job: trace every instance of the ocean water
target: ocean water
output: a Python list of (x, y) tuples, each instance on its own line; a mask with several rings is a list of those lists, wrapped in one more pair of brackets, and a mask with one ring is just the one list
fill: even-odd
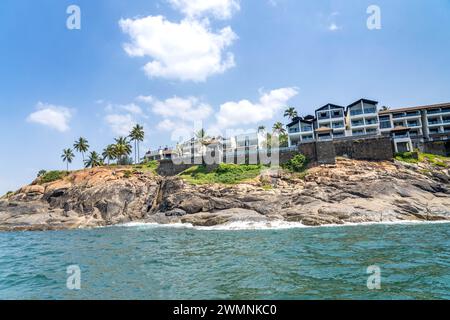
[[(337, 227), (299, 228), (292, 225), (281, 225), (274, 229), (246, 230), (202, 229), (133, 224), (125, 226), (87, 230), (40, 232), (0, 233), (0, 299), (450, 299), (450, 224), (416, 224), (368, 225)], [(81, 271), (81, 290), (67, 289), (67, 266), (78, 265)], [(381, 290), (368, 290), (367, 267), (377, 265), (381, 271)], [(227, 229), (240, 229), (235, 226)]]

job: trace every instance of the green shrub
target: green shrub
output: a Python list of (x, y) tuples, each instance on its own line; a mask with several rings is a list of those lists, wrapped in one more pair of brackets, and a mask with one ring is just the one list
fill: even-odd
[(41, 177), (47, 173), (47, 171), (45, 170), (40, 170), (37, 175), (38, 178)]
[(132, 171), (128, 170), (124, 172), (124, 178), (128, 179), (132, 177), (133, 173)]
[(417, 156), (417, 153), (409, 152), (405, 152), (403, 153), (396, 153), (394, 157), (395, 160), (403, 162), (415, 164), (419, 162), (419, 160)]
[(261, 165), (247, 165), (225, 164), (220, 164), (217, 169), (209, 172), (205, 166), (194, 166), (181, 173), (180, 176), (192, 183), (197, 184), (211, 184), (215, 183), (226, 184), (236, 184), (243, 181), (256, 178), (260, 174), (262, 167)]
[(13, 191), (8, 191), (4, 196), (0, 197), (1, 198), (6, 198), (6, 199), (12, 196), (14, 193)]
[(67, 171), (49, 171), (42, 175), (39, 180), (39, 183), (42, 184), (48, 183), (63, 179), (65, 177), (69, 174), (68, 173)]
[(305, 170), (308, 163), (307, 158), (302, 154), (297, 154), (295, 156), (282, 166), (284, 170), (285, 169), (292, 172), (302, 172)]

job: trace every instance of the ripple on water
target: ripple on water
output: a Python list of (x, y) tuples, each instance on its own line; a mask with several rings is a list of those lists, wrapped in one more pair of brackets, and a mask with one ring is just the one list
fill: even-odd
[[(127, 226), (98, 229), (31, 233), (0, 233), (0, 299), (24, 298), (29, 299), (94, 299), (278, 299), (404, 299), (448, 299), (450, 290), (450, 224), (421, 224), (373, 225), (315, 228), (277, 228), (258, 230), (197, 229), (183, 226), (171, 227), (136, 224)], [(75, 292), (66, 289), (66, 267), (73, 264), (79, 265), (82, 271), (82, 290)], [(367, 290), (367, 268), (370, 264), (380, 266), (382, 273), (382, 291)]]

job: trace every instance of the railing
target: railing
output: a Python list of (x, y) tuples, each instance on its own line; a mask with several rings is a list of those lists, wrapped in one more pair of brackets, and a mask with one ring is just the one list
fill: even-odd
[(353, 116), (362, 115), (363, 113), (363, 111), (361, 110), (352, 110), (354, 111), (350, 111), (350, 115)]
[(364, 126), (364, 122), (362, 121), (360, 122), (353, 122), (351, 123), (353, 127), (362, 126)]
[(407, 123), (407, 127), (415, 127), (420, 126), (420, 124), (416, 122), (412, 123)]
[(376, 109), (374, 108), (367, 108), (369, 109), (364, 109), (364, 113), (367, 114), (371, 114), (376, 113)]
[(442, 110), (441, 109), (438, 109), (434, 110), (429, 110), (428, 109), (427, 114), (435, 114), (442, 113)]
[(293, 129), (289, 129), (289, 133), (298, 133), (300, 130), (297, 128), (291, 128)]
[(439, 125), (443, 123), (440, 121), (432, 121), (434, 122), (428, 121), (428, 125)]

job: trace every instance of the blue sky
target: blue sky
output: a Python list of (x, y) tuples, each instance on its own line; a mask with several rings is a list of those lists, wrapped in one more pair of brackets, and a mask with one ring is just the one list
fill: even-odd
[[(238, 130), (253, 129), (260, 125), (271, 127), (274, 122), (282, 120), (283, 106), (295, 106), (300, 114), (306, 114), (329, 102), (346, 105), (361, 97), (377, 100), (392, 108), (450, 101), (450, 1), (393, 0), (373, 1), (356, 0), (314, 1), (286, 0), (141, 0), (128, 1), (114, 0), (1, 0), (0, 8), (0, 127), (2, 154), (0, 158), (0, 194), (13, 190), (32, 180), (40, 169), (65, 169), (60, 157), (62, 149), (71, 146), (76, 138), (83, 136), (89, 140), (93, 150), (99, 151), (136, 121), (144, 125), (147, 134), (143, 149), (175, 144), (171, 138), (193, 129), (193, 122), (203, 121), (203, 126), (210, 130)], [(81, 8), (81, 30), (70, 30), (66, 28), (67, 7), (73, 4)], [(366, 25), (368, 6), (373, 4), (381, 9), (381, 30), (369, 30)], [(80, 155), (71, 168), (82, 167)]]

